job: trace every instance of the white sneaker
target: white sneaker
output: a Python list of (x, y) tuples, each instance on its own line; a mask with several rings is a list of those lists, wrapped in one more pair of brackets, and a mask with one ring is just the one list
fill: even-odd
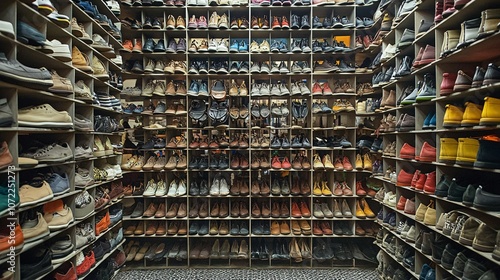
[(212, 185), (210, 189), (210, 195), (213, 195), (218, 196), (220, 192), (220, 182), (218, 178), (214, 178)]
[(148, 183), (144, 192), (143, 191), (143, 196), (154, 196), (156, 192), (157, 186), (157, 185), (153, 179), (151, 179)]
[(208, 0), (198, 0), (197, 2), (197, 6), (208, 6)]
[(167, 191), (165, 182), (162, 180), (160, 180), (157, 184), (157, 188), (155, 194), (155, 196), (163, 196), (165, 195)]
[(36, 0), (31, 3), (38, 8), (39, 12), (45, 15), (51, 14), (52, 12), (56, 10), (56, 9), (50, 0)]
[(230, 192), (229, 189), (226, 179), (223, 177), (222, 177), (219, 182), (219, 191), (220, 195), (225, 196), (229, 195)]
[(186, 195), (187, 191), (187, 188), (184, 180), (181, 180), (178, 185), (176, 192), (176, 196), (181, 196)]
[(198, 1), (196, 0), (188, 0), (187, 3), (188, 6), (194, 6), (198, 5)]
[(109, 0), (111, 1), (106, 1), (107, 5), (114, 14), (119, 15), (120, 15), (121, 12), (119, 2), (115, 0)]
[(178, 186), (176, 182), (176, 180), (173, 180), (170, 184), (168, 191), (167, 196), (171, 196), (172, 197), (176, 195), (177, 190)]
[(115, 171), (115, 175), (118, 177), (121, 177), (122, 175), (122, 170), (120, 165), (118, 164), (114, 164), (116, 165), (112, 165), (113, 170)]

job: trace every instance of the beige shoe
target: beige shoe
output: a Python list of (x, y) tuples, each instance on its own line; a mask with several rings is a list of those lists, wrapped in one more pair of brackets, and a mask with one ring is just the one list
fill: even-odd
[(50, 231), (46, 222), (42, 214), (38, 212), (36, 218), (32, 220), (28, 219), (21, 225), (24, 239), (25, 242), (31, 242), (42, 238), (50, 234)]
[(322, 163), (325, 169), (334, 169), (334, 166), (332, 162), (329, 154), (325, 154), (327, 155), (324, 155)]
[(100, 60), (95, 56), (93, 56), (92, 61), (92, 66), (93, 72), (95, 77), (101, 80), (109, 80), (109, 75), (107, 71), (105, 66), (101, 60)]
[(210, 17), (209, 20), (208, 24), (208, 28), (218, 28), (218, 25), (220, 17), (217, 13), (217, 12), (214, 11)]
[(94, 42), (93, 41), (89, 35), (85, 30), (84, 26), (80, 23), (78, 23), (76, 18), (74, 16), (71, 21), (72, 34), (79, 38), (83, 41), (88, 44), (92, 44)]
[(219, 19), (218, 23), (218, 27), (222, 29), (227, 29), (228, 27), (228, 18), (226, 14), (224, 13)]
[(72, 128), (73, 126), (72, 119), (66, 111), (58, 111), (54, 109), (51, 105), (47, 104), (40, 105), (19, 109), (18, 114), (18, 122), (20, 126), (45, 127), (49, 127)]
[[(57, 200), (49, 203), (45, 204), (43, 208), (44, 210), (44, 218), (47, 223), (48, 227), (51, 231), (56, 230), (62, 229), (68, 227), (70, 223), (74, 221), (72, 210), (68, 206), (63, 204), (62, 200)], [(56, 204), (58, 208), (53, 208)]]
[(113, 147), (109, 137), (106, 137), (106, 139), (104, 145), (105, 151), (105, 155), (113, 155)]
[(98, 136), (95, 136), (94, 138), (94, 142), (93, 155), (96, 157), (101, 157), (106, 155), (106, 152), (103, 144), (101, 140)]
[(92, 67), (90, 67), (89, 59), (88, 58), (85, 54), (81, 53), (79, 49), (75, 46), (73, 46), (72, 53), (72, 62), (73, 66), (82, 71), (90, 73), (94, 73)]
[(138, 171), (142, 170), (142, 168), (144, 164), (144, 160), (145, 160), (143, 156), (139, 156), (130, 169), (131, 170)]
[(79, 80), (75, 85), (75, 86), (74, 90), (76, 99), (92, 101), (93, 100), (91, 92), (89, 87), (85, 84), (83, 80)]
[(164, 169), (168, 170), (172, 170), (176, 168), (177, 164), (177, 157), (175, 155), (171, 155), (169, 159), (164, 168)]
[(238, 96), (238, 91), (239, 93), (238, 87), (234, 79), (233, 79), (231, 83), (231, 86), (229, 90), (229, 96)]
[(179, 29), (184, 29), (186, 28), (186, 24), (185, 20), (182, 16), (178, 16), (176, 22), (176, 28)]
[(53, 193), (51, 189), (49, 184), (45, 181), (43, 181), (41, 187), (34, 187), (27, 184), (23, 185), (19, 188), (20, 206), (26, 206), (40, 203), (41, 202), (49, 200), (53, 198)]
[(180, 154), (179, 159), (176, 166), (177, 169), (183, 169), (187, 168), (187, 159), (186, 155), (181, 155)]
[(255, 53), (256, 53), (260, 52), (260, 48), (258, 43), (257, 42), (253, 40), (250, 45), (250, 52)]
[(244, 80), (243, 82), (242, 80), (242, 82), (239, 87), (239, 95), (242, 96), (246, 96), (248, 95), (248, 91), (247, 87)]
[(165, 93), (167, 95), (176, 95), (176, 91), (175, 86), (173, 82), (174, 81), (170, 81), (166, 86)]
[(51, 71), (51, 74), (53, 82), (53, 86), (49, 88), (50, 93), (51, 92), (58, 93), (66, 93), (68, 94), (73, 93), (73, 86), (70, 80), (66, 78), (64, 78), (58, 75), (56, 71)]
[(270, 46), (268, 41), (267, 40), (263, 40), (259, 47), (260, 48), (260, 52), (262, 53), (266, 53), (270, 51)]
[(319, 154), (314, 154), (313, 159), (313, 165), (314, 169), (324, 169), (325, 167), (322, 162), (319, 156)]

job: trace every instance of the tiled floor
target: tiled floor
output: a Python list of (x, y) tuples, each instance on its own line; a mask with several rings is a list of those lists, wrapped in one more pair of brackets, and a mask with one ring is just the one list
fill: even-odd
[(162, 269), (146, 270), (124, 269), (117, 274), (114, 280), (164, 280), (168, 279), (177, 280), (207, 280), (211, 279), (222, 280), (228, 279), (235, 280), (295, 280), (321, 279), (336, 280), (356, 280), (361, 279), (366, 280), (379, 279), (374, 269), (294, 269), (204, 269), (187, 268), (185, 269)]

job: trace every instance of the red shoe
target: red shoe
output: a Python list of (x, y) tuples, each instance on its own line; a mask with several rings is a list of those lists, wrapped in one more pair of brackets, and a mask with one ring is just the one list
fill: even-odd
[(278, 17), (276, 16), (273, 17), (272, 29), (281, 28), (281, 25)]
[(274, 156), (276, 157), (273, 157), (271, 166), (273, 167), (271, 168), (277, 169), (281, 169), (282, 167), (282, 165), (280, 161), (278, 156)]
[(427, 178), (427, 175), (423, 173), (419, 173), (419, 175), (415, 185), (415, 189), (421, 191), (423, 190), (425, 182)]
[(284, 17), (283, 15), (281, 23), (281, 27), (287, 29), (290, 27), (289, 24), (288, 20), (285, 15)]
[(363, 188), (362, 183), (361, 181), (357, 181), (356, 184), (356, 195), (361, 196), (365, 196), (367, 193), (366, 192)]
[(415, 157), (415, 147), (414, 147), (407, 143), (404, 143), (400, 151), (400, 153), (399, 157), (405, 159), (414, 159)]
[(350, 171), (353, 170), (353, 167), (349, 160), (347, 156), (344, 156), (342, 162), (344, 170)]
[(443, 73), (443, 79), (440, 88), (440, 94), (441, 96), (445, 96), (450, 94), (454, 92), (454, 88), (456, 79), (457, 79), (457, 75), (456, 74), (448, 73)]
[(316, 81), (313, 85), (312, 90), (312, 94), (315, 95), (323, 94), (322, 88), (321, 87), (319, 83), (317, 82)]
[(301, 211), (297, 203), (296, 202), (292, 202), (292, 217), (297, 218), (301, 218), (302, 216)]
[(284, 169), (291, 169), (291, 163), (289, 161), (288, 157), (285, 157), (281, 163), (281, 167)]
[(323, 94), (327, 95), (329, 94), (333, 94), (333, 93), (330, 87), (328, 82), (325, 82), (323, 85), (323, 90), (322, 88)]
[(424, 187), (423, 189), (424, 193), (433, 194), (435, 193), (436, 183), (436, 171), (434, 171), (432, 172), (427, 174), (425, 184), (424, 182)]
[(413, 174), (409, 173), (402, 169), (401, 169), (398, 175), (397, 180), (396, 186), (400, 186), (400, 187), (404, 186), (409, 187), (407, 186), (411, 186), (412, 178), (413, 178)]
[(417, 160), (425, 162), (432, 162), (436, 160), (436, 148), (432, 146), (427, 142), (424, 142), (421, 149), (420, 154), (419, 156), (415, 157)]
[(397, 204), (397, 209), (400, 210), (404, 210), (405, 205), (407, 200), (408, 199), (403, 196), (400, 196), (400, 198)]
[(415, 187), (416, 189), (416, 184), (418, 180), (421, 173), (421, 171), (420, 170), (416, 170), (414, 174), (413, 175), (411, 183), (411, 186), (410, 187), (414, 189)]

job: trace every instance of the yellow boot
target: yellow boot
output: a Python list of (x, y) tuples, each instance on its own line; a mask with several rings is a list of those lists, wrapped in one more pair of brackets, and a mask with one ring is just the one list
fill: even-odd
[(481, 118), (481, 115), (483, 106), (470, 102), (465, 103), (466, 106), (461, 123), (461, 126), (469, 127), (470, 126), (478, 126)]
[(322, 182), (322, 187), (321, 189), (322, 195), (329, 196), (333, 195), (332, 194), (331, 190), (330, 189), (327, 185), (327, 182), (325, 181)]
[(367, 153), (365, 153), (363, 157), (363, 169), (372, 171), (372, 162), (369, 154)]
[(363, 162), (362, 158), (360, 154), (357, 154), (356, 157), (355, 164), (355, 168), (358, 169), (363, 169)]
[(496, 125), (500, 124), (500, 110), (497, 108), (500, 108), (500, 99), (490, 97), (486, 97), (479, 125)]
[(356, 217), (362, 219), (366, 218), (366, 215), (362, 208), (360, 204), (360, 200), (359, 199), (356, 203)]
[(459, 138), (458, 141), (458, 147), (456, 157), (456, 162), (457, 164), (466, 165), (473, 165), (476, 160), (477, 153), (479, 149), (479, 140), (470, 138)]
[(318, 184), (320, 183), (316, 181), (315, 183), (314, 181), (313, 194), (314, 195), (320, 196), (322, 195), (322, 191), (320, 185)]
[(457, 157), (457, 153), (458, 143), (456, 139), (452, 138), (441, 138), (440, 141), (441, 145), (439, 146), (441, 147), (439, 157), (439, 161), (442, 162), (455, 162)]
[(366, 217), (370, 218), (374, 218), (376, 216), (375, 214), (370, 208), (368, 204), (364, 198), (362, 198), (360, 203), (363, 208), (363, 211), (366, 216)]
[(446, 106), (446, 110), (444, 115), (443, 126), (443, 127), (448, 128), (452, 128), (457, 127), (461, 125), (462, 119), (464, 112), (462, 108), (449, 104), (447, 105)]

